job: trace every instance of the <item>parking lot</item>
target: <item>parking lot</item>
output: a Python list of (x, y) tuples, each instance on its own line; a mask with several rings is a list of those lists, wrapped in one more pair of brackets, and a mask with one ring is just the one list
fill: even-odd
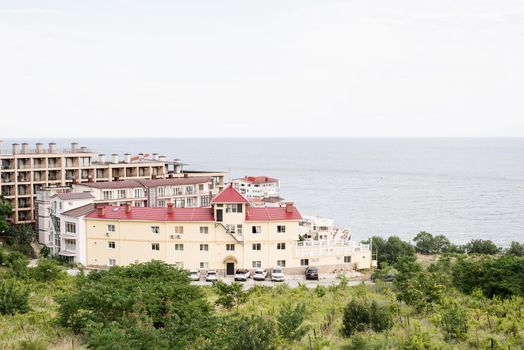
[[(284, 282), (272, 282), (269, 277), (263, 281), (255, 281), (251, 278), (246, 281), (239, 281), (244, 287), (244, 289), (249, 289), (256, 285), (274, 287), (283, 284), (287, 284), (290, 288), (295, 288), (302, 284), (309, 288), (314, 288), (318, 285), (327, 286), (339, 285), (340, 281), (335, 274), (320, 274), (319, 280), (306, 280), (304, 275), (286, 275)], [(348, 285), (353, 286), (360, 284), (363, 280), (367, 283), (371, 282), (363, 275), (359, 273), (353, 273), (346, 276), (350, 279)], [(200, 280), (191, 282), (193, 285), (206, 286), (211, 286), (213, 283), (205, 281), (205, 276), (203, 275)], [(228, 276), (226, 277), (222, 276), (218, 278), (228, 284), (234, 282), (234, 276)]]

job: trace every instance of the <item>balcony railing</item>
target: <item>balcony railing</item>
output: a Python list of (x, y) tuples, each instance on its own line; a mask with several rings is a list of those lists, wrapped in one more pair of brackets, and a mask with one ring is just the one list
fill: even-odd
[(369, 252), (370, 250), (368, 244), (358, 244), (354, 242), (343, 240), (312, 240), (308, 241), (296, 241), (296, 257), (305, 257), (328, 256), (348, 254), (356, 252)]

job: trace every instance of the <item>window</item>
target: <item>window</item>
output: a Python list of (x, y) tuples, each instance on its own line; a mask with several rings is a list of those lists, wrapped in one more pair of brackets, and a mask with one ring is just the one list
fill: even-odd
[(135, 198), (139, 198), (143, 197), (143, 190), (141, 189), (136, 189), (134, 190)]
[(108, 266), (115, 266), (116, 264), (116, 259), (112, 259), (110, 258), (108, 262)]
[(207, 269), (209, 267), (209, 263), (207, 262), (200, 262), (200, 268), (203, 269)]
[(164, 196), (165, 194), (165, 188), (163, 187), (158, 187), (157, 190), (157, 196)]
[(226, 251), (235, 251), (235, 244), (226, 244)]
[(252, 244), (252, 250), (256, 250), (260, 251), (261, 249), (261, 244), (259, 243), (256, 243)]
[(210, 197), (208, 196), (201, 196), (200, 199), (200, 204), (201, 202), (200, 206), (202, 207), (206, 207), (210, 205)]
[(200, 229), (200, 233), (203, 234), (208, 234), (209, 232), (209, 227), (205, 226), (201, 226)]
[(109, 241), (108, 244), (108, 248), (111, 249), (115, 249), (116, 247), (116, 243), (113, 241)]
[(235, 227), (237, 227), (233, 224), (227, 224), (225, 225), (226, 229), (226, 232), (229, 233), (235, 233)]
[(286, 232), (285, 227), (285, 225), (278, 225), (277, 228), (277, 232), (280, 233), (284, 233)]
[(159, 226), (151, 226), (151, 232), (154, 233), (158, 234), (160, 230)]
[(351, 263), (351, 256), (344, 256), (344, 263)]
[(159, 200), (157, 206), (158, 207), (166, 207), (166, 201), (164, 200)]
[(184, 251), (184, 244), (175, 244), (175, 251)]
[(152, 250), (158, 251), (160, 250), (160, 246), (159, 243), (153, 243), (151, 244)]
[(309, 266), (309, 259), (301, 259), (300, 261), (300, 265), (303, 266)]
[(226, 213), (242, 213), (242, 204), (227, 204), (226, 207)]
[(261, 232), (261, 226), (252, 226), (252, 233), (255, 234), (260, 234)]
[(110, 232), (115, 232), (115, 225), (113, 224), (108, 224), (107, 227), (107, 231)]
[(182, 262), (176, 262), (174, 263), (175, 267), (182, 268), (184, 268), (184, 263)]
[(282, 243), (277, 243), (277, 250), (284, 250), (286, 249), (286, 245), (283, 241)]
[(237, 224), (237, 234), (241, 235), (243, 231), (243, 227), (240, 223), (238, 226)]
[(252, 261), (252, 267), (255, 268), (261, 268), (261, 261)]
[(286, 267), (286, 261), (284, 260), (277, 260), (277, 266), (282, 267)]
[(65, 227), (66, 233), (76, 233), (76, 224), (71, 222), (67, 222), (67, 220), (65, 223)]
[(120, 189), (122, 190), (118, 190), (117, 193), (119, 199), (127, 198), (126, 197), (126, 190), (124, 189)]
[(103, 197), (105, 200), (112, 199), (112, 191), (103, 191)]
[(209, 245), (207, 244), (200, 244), (200, 251), (208, 251), (209, 249)]
[(175, 233), (178, 234), (183, 234), (184, 232), (184, 227), (182, 226), (175, 226)]

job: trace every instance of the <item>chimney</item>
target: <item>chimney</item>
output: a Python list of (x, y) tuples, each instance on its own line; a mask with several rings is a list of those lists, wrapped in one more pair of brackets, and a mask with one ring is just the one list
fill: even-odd
[(48, 146), (48, 153), (55, 153), (56, 149), (56, 143), (49, 143)]
[(71, 144), (71, 153), (76, 153), (77, 151), (78, 143), (74, 142), (72, 143)]
[(105, 154), (99, 154), (98, 157), (98, 161), (101, 163), (105, 163), (106, 161), (106, 159)]
[(287, 202), (286, 205), (286, 213), (292, 213), (293, 211), (293, 204), (295, 203), (291, 202)]
[(105, 207), (101, 206), (97, 207), (97, 214), (99, 217), (104, 216), (105, 216)]
[(25, 154), (29, 153), (29, 150), (28, 143), (22, 143), (22, 153)]
[(131, 163), (131, 154), (127, 153), (124, 154), (125, 158), (124, 160), (125, 162), (126, 163)]
[(164, 162), (166, 161), (166, 156), (161, 155), (161, 156), (158, 157), (158, 160)]
[(41, 143), (36, 143), (36, 153), (41, 154), (39, 153), (43, 153), (43, 144)]
[(19, 144), (17, 143), (13, 143), (12, 146), (12, 153), (14, 154), (18, 154), (19, 150)]
[(125, 203), (125, 213), (131, 213), (132, 209), (131, 210), (131, 206), (128, 202), (126, 205)]
[(156, 161), (159, 159), (159, 154), (157, 153), (153, 153), (152, 155), (152, 159)]
[(112, 154), (111, 163), (116, 164), (120, 161), (119, 160), (118, 154)]
[(168, 214), (171, 214), (171, 216), (174, 212), (174, 204), (170, 202), (171, 203), (167, 203), (167, 210)]

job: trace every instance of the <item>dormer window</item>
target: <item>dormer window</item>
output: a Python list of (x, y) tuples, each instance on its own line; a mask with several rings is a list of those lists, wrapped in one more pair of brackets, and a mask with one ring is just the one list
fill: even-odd
[(242, 213), (242, 204), (227, 204), (226, 207), (226, 213)]

